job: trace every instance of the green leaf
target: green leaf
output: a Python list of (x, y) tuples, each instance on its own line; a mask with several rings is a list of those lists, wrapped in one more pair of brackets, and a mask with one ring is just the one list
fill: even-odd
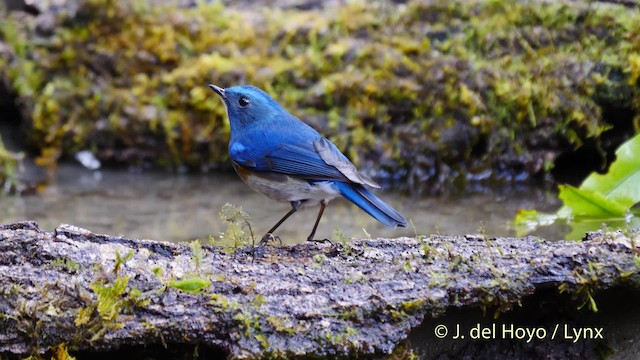
[[(597, 191), (592, 191), (581, 188), (576, 188), (570, 185), (559, 185), (559, 198), (563, 201), (564, 205), (572, 210), (571, 212), (574, 216), (599, 218), (624, 217), (628, 210), (628, 206), (626, 206), (606, 197), (601, 193)], [(563, 216), (565, 212), (561, 209), (558, 214)]]
[(604, 220), (597, 218), (573, 218), (569, 224), (571, 229), (571, 231), (563, 237), (568, 240), (580, 240), (584, 238), (586, 233), (596, 231), (601, 229), (605, 226), (611, 229), (622, 229), (634, 227), (634, 223), (637, 227), (637, 218), (633, 218), (628, 221), (624, 219), (613, 220), (609, 219)]
[(591, 173), (578, 188), (568, 185), (559, 185), (559, 197), (565, 204), (554, 214), (539, 213), (534, 210), (520, 210), (515, 217), (514, 222), (518, 236), (524, 235), (540, 226), (549, 225), (559, 219), (567, 219), (572, 228), (572, 232), (566, 237), (576, 239), (583, 237), (584, 232), (597, 229), (605, 223), (611, 226), (622, 227), (639, 221), (637, 216), (640, 212), (633, 206), (640, 202), (640, 147), (640, 133), (620, 146), (616, 152), (616, 159), (611, 165), (607, 174)]
[(595, 172), (586, 178), (580, 187), (581, 190), (601, 192), (606, 198), (629, 208), (640, 201), (640, 133), (620, 146), (616, 151), (616, 159), (611, 165), (608, 172), (603, 175)]
[(634, 204), (640, 202), (640, 152), (640, 133), (621, 145), (616, 151), (616, 158), (606, 174), (592, 173), (585, 179), (578, 189), (569, 185), (560, 185), (560, 192), (559, 197), (563, 200), (564, 206), (558, 211), (557, 215), (562, 218), (568, 218), (572, 215), (586, 217), (607, 218), (624, 216)]
[(189, 279), (177, 280), (173, 280), (168, 282), (168, 286), (185, 292), (192, 293), (198, 293), (202, 290), (210, 285), (211, 281), (205, 279), (199, 278), (191, 278)]
[(529, 209), (519, 209), (515, 217), (514, 221), (516, 236), (523, 236), (536, 229), (537, 227), (542, 226), (550, 225), (554, 223), (558, 216), (553, 214), (549, 214), (541, 213), (535, 210)]

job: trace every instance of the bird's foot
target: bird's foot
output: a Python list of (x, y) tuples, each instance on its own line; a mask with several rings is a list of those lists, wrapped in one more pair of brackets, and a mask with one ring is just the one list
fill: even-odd
[(281, 246), (282, 245), (282, 241), (280, 237), (272, 234), (273, 233), (266, 233), (262, 238), (259, 244), (261, 246), (268, 244), (270, 242), (279, 242)]
[(331, 241), (331, 240), (324, 238), (326, 239), (315, 239), (309, 238), (306, 240), (310, 242), (321, 243), (328, 243), (332, 245), (334, 244)]

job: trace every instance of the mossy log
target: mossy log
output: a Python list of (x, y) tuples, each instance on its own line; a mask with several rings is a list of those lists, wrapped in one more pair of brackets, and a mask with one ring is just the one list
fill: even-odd
[(230, 253), (216, 247), (130, 239), (99, 234), (64, 224), (51, 232), (42, 231), (33, 221), (0, 226), (0, 302), (0, 352), (4, 355), (42, 353), (62, 343), (75, 350), (105, 351), (130, 346), (198, 344), (220, 350), (232, 358), (363, 355), (390, 353), (416, 327), (427, 319), (461, 307), (482, 307), (505, 312), (525, 297), (541, 289), (558, 288), (576, 294), (586, 294), (620, 284), (638, 282), (638, 269), (634, 262), (638, 233), (602, 232), (590, 234), (582, 242), (548, 241), (532, 237), (490, 239), (481, 235), (359, 240), (343, 245), (306, 243), (295, 245), (239, 248)]

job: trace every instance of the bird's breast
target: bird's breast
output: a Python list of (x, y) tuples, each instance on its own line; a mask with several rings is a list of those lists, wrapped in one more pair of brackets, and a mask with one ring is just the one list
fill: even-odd
[(234, 163), (234, 167), (242, 180), (250, 187), (256, 191), (274, 200), (282, 202), (301, 201), (306, 205), (314, 205), (323, 200), (327, 201), (341, 195), (331, 181), (318, 181), (312, 182), (288, 176), (283, 174), (270, 172), (258, 172)]

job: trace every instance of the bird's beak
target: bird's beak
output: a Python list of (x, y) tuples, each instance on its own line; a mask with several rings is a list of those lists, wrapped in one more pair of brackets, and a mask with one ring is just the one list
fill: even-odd
[(217, 86), (213, 84), (209, 84), (209, 87), (218, 94), (221, 98), (225, 99), (226, 98), (225, 93), (225, 89)]

